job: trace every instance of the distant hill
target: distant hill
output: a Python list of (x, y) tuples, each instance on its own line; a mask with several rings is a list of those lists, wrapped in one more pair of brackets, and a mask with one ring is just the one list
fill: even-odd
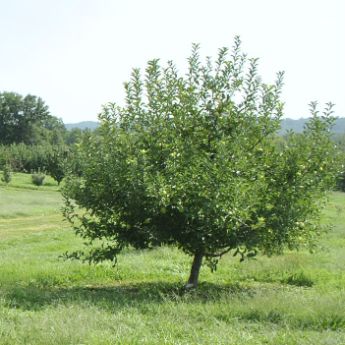
[(304, 127), (308, 120), (307, 118), (302, 118), (297, 120), (288, 118), (287, 119), (283, 119), (281, 123), (281, 130), (279, 131), (282, 135), (283, 134), (289, 130), (293, 130), (293, 131), (298, 133), (302, 132)]
[[(287, 118), (282, 120), (280, 134), (286, 133), (286, 131), (291, 130), (298, 133), (302, 132), (304, 126), (308, 120), (308, 118), (294, 119)], [(70, 130), (74, 128), (94, 130), (99, 126), (99, 123), (95, 121), (85, 121), (77, 123), (69, 124), (65, 124), (66, 129)], [(338, 118), (335, 123), (333, 128), (333, 132), (339, 134), (345, 134), (345, 118)]]
[(75, 129), (73, 128), (78, 128), (82, 130), (87, 129), (93, 130), (97, 128), (99, 125), (99, 123), (95, 121), (82, 121), (84, 122), (75, 123), (65, 124), (65, 128), (68, 130)]
[[(278, 133), (283, 134), (287, 132), (285, 131), (292, 130), (297, 133), (301, 133), (302, 132), (304, 127), (308, 120), (308, 118), (302, 118), (297, 120), (286, 118), (288, 119), (283, 119), (281, 125), (281, 129)], [(345, 134), (345, 118), (337, 118), (333, 127), (332, 132), (338, 134)]]

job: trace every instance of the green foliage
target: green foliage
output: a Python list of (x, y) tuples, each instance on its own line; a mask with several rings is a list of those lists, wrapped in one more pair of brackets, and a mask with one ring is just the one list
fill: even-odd
[(333, 184), (337, 168), (333, 145), (330, 140), (329, 129), (332, 124), (332, 105), (328, 104), (323, 115), (319, 115), (315, 104), (311, 104), (312, 118), (301, 135), (290, 133), (285, 141), (277, 141), (275, 133), (279, 129), (283, 108), (280, 98), (283, 74), (278, 72), (275, 84), (269, 85), (262, 82), (257, 73), (257, 59), (248, 59), (240, 50), (240, 40), (236, 38), (231, 55), (226, 48), (220, 49), (215, 63), (208, 57), (205, 64), (201, 63), (198, 44), (193, 46), (187, 76), (180, 76), (172, 61), (163, 69), (156, 60), (149, 61), (143, 81), (139, 69), (133, 70), (131, 79), (126, 85), (126, 107), (107, 104), (100, 117), (102, 123), (98, 136), (92, 136), (80, 145), (80, 154), (83, 159), (82, 178), (68, 178), (65, 191), (66, 205), (65, 216), (74, 224), (77, 234), (87, 240), (101, 244), (88, 252), (74, 254), (93, 261), (115, 260), (118, 253), (128, 245), (138, 248), (149, 248), (161, 245), (175, 245), (190, 255), (205, 257), (211, 268), (215, 269), (219, 258), (225, 253), (231, 251), (243, 257), (253, 256), (260, 251), (266, 254), (281, 253), (286, 246), (291, 249), (311, 244), (320, 231), (318, 220), (321, 203), (326, 192)]
[(3, 175), (1, 179), (1, 180), (7, 184), (11, 182), (12, 178), (11, 167), (9, 164), (5, 164), (5, 166), (3, 168)]
[(60, 120), (50, 114), (47, 106), (41, 98), (32, 95), (28, 95), (24, 97), (16, 93), (10, 92), (2, 92), (0, 95), (0, 144), (23, 143), (33, 145), (41, 144), (47, 142), (56, 145), (63, 141), (63, 134), (65, 130), (64, 126)]
[(32, 183), (37, 186), (42, 186), (44, 184), (45, 176), (46, 178), (45, 172), (41, 171), (40, 167), (37, 171), (32, 172), (32, 176), (31, 174), (32, 179)]
[(66, 145), (73, 145), (79, 143), (84, 135), (86, 135), (90, 134), (91, 131), (88, 129), (87, 128), (82, 130), (83, 129), (77, 128), (73, 128), (71, 129), (66, 131), (64, 137), (64, 141)]
[(345, 192), (345, 172), (343, 171), (338, 175), (337, 179), (336, 188), (337, 190)]
[(345, 135), (335, 134), (337, 135), (333, 135), (333, 139), (339, 151), (339, 159), (340, 159), (342, 163), (341, 170), (337, 176), (336, 189), (340, 191), (345, 191)]
[(51, 176), (57, 181), (59, 185), (64, 177), (66, 172), (68, 161), (69, 156), (69, 152), (67, 147), (55, 147), (49, 155), (47, 159), (46, 172)]
[(48, 157), (52, 151), (52, 146), (48, 145), (28, 145), (21, 143), (20, 144), (2, 145), (0, 147), (0, 166), (4, 166), (7, 160), (11, 165), (14, 171), (22, 172), (26, 172), (39, 169), (38, 168), (46, 165)]
[(47, 144), (45, 145), (28, 145), (21, 143), (20, 144), (0, 145), (0, 167), (3, 167), (8, 161), (15, 172), (27, 172), (37, 170), (41, 167), (45, 167), (45, 169), (57, 182), (61, 182), (66, 171), (72, 171), (80, 175), (80, 165), (78, 161), (78, 156), (74, 146), (64, 146), (66, 145), (55, 146)]

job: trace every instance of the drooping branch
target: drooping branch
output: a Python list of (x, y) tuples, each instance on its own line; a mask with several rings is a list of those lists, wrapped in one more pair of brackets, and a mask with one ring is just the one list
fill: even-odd
[(216, 253), (205, 253), (205, 257), (209, 257), (209, 258), (213, 257), (211, 258), (217, 257), (221, 258), (221, 257), (229, 252), (234, 248), (231, 247), (229, 248), (228, 248), (220, 252)]

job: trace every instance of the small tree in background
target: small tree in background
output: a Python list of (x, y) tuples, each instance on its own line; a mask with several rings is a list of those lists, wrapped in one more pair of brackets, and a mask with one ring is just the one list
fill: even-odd
[(42, 186), (44, 184), (45, 176), (46, 176), (44, 170), (43, 172), (40, 168), (36, 171), (32, 171), (31, 177), (32, 179), (32, 183), (37, 186)]
[(11, 165), (7, 163), (6, 163), (3, 168), (3, 175), (1, 179), (2, 181), (3, 182), (7, 184), (11, 182), (12, 178), (12, 172)]
[(51, 153), (48, 156), (47, 160), (46, 169), (47, 173), (57, 181), (57, 182), (59, 186), (61, 182), (65, 176), (67, 167), (68, 155), (68, 151), (67, 147), (58, 147), (53, 149)]
[(107, 104), (100, 116), (102, 124), (98, 134), (80, 145), (80, 154), (83, 158), (83, 177), (68, 179), (64, 193), (66, 200), (65, 216), (73, 223), (76, 233), (92, 243), (100, 239), (101, 245), (84, 252), (69, 254), (92, 261), (116, 260), (116, 256), (124, 247), (147, 248), (163, 245), (175, 245), (194, 258), (187, 287), (197, 286), (200, 267), (203, 259), (214, 269), (221, 255), (232, 251), (242, 257), (255, 255), (260, 251), (265, 254), (281, 253), (284, 248), (295, 249), (312, 243), (320, 231), (318, 220), (321, 202), (326, 192), (333, 183), (337, 168), (335, 162), (334, 149), (329, 136), (329, 129), (332, 123), (332, 104), (327, 105), (324, 115), (319, 116), (316, 104), (312, 104), (312, 118), (301, 136), (289, 133), (288, 141), (279, 142), (274, 138), (280, 124), (283, 107), (280, 97), (283, 73), (278, 73), (274, 85), (263, 84), (257, 73), (257, 59), (249, 59), (240, 51), (240, 38), (236, 38), (231, 55), (226, 48), (220, 49), (217, 60), (213, 63), (209, 57), (203, 65), (199, 57), (199, 47), (194, 44), (187, 75), (181, 76), (171, 61), (165, 68), (160, 67), (158, 59), (148, 62), (144, 81), (138, 69), (133, 70), (131, 79), (126, 85), (126, 107)]

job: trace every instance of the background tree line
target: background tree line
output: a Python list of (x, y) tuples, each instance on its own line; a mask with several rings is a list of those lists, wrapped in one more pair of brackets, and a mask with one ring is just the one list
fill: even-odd
[(89, 135), (89, 130), (83, 130), (76, 128), (67, 131), (62, 120), (51, 114), (49, 108), (41, 98), (33, 95), (29, 95), (23, 96), (14, 92), (0, 92), (0, 170), (19, 172), (45, 171), (60, 183), (64, 176), (67, 170), (80, 173), (77, 165), (76, 145), (83, 136)]

